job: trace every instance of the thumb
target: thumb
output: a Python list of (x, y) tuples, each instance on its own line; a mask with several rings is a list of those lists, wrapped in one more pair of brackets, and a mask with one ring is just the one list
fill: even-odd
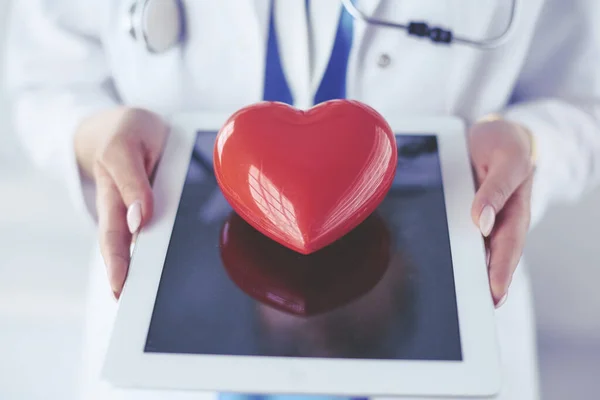
[(529, 175), (529, 164), (516, 162), (507, 158), (490, 165), (487, 172), (480, 182), (480, 186), (475, 196), (472, 208), (472, 216), (473, 220), (480, 230), (483, 236), (489, 236), (495, 224), (496, 216), (503, 208), (512, 195), (526, 179)]

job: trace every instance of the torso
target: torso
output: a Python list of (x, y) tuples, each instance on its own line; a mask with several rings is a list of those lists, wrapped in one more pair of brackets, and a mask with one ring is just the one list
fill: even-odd
[[(177, 47), (163, 54), (151, 54), (131, 39), (122, 22), (131, 2), (114, 0), (106, 3), (106, 23), (100, 29), (115, 87), (125, 103), (144, 107), (166, 114), (183, 111), (206, 110), (233, 111), (245, 105), (262, 100), (269, 8), (269, 0), (184, 1), (188, 38)], [(348, 68), (348, 97), (363, 101), (382, 112), (457, 115), (468, 119), (502, 108), (509, 101), (526, 54), (543, 0), (521, 2), (521, 10), (515, 34), (507, 44), (495, 50), (478, 50), (455, 44), (450, 47), (435, 45), (420, 39), (409, 38), (404, 31), (355, 24), (356, 33)], [(357, 3), (366, 10), (376, 7), (377, 14), (394, 21), (425, 20), (454, 30), (455, 34), (476, 38), (494, 37), (506, 27), (510, 3), (491, 0), (465, 0), (453, 2), (440, 2), (436, 0), (415, 0), (399, 2), (370, 0)], [(281, 24), (280, 31), (282, 47), (301, 40)], [(310, 7), (330, 7), (339, 0), (323, 0)], [(389, 56), (389, 65), (381, 66), (381, 57)], [(336, 18), (327, 24), (337, 24)]]

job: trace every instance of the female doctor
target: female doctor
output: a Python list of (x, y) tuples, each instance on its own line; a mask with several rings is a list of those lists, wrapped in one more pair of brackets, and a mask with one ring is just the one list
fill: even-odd
[(365, 20), (351, 6), (346, 10), (338, 0), (277, 0), (274, 7), (270, 0), (173, 1), (169, 0), (15, 0), (8, 41), (8, 82), (14, 101), (16, 127), (27, 150), (39, 167), (63, 179), (77, 207), (98, 224), (100, 248), (92, 269), (86, 341), (85, 399), (196, 399), (213, 395), (114, 390), (98, 379), (100, 368), (118, 296), (127, 274), (131, 236), (152, 218), (153, 204), (149, 179), (167, 136), (166, 116), (183, 111), (208, 110), (231, 112), (260, 100), (278, 100), (305, 107), (333, 98), (351, 98), (363, 101), (383, 113), (456, 115), (468, 121), (472, 161), (479, 187), (472, 209), (473, 221), (488, 239), (490, 289), (498, 308), (497, 317), (505, 378), (500, 399), (527, 400), (538, 398), (534, 321), (528, 275), (520, 260), (527, 232), (551, 202), (577, 199), (600, 179), (600, 2), (585, 0), (518, 0), (516, 14), (512, 15), (513, 2), (485, 0), (425, 1), (362, 0), (354, 3), (366, 17), (399, 23), (424, 20), (455, 29), (453, 34), (412, 24), (411, 32)]

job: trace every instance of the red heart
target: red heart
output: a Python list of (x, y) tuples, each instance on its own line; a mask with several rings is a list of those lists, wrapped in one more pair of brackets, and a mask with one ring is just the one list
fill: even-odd
[(370, 292), (380, 281), (386, 272), (390, 260), (391, 240), (388, 230), (383, 220), (375, 212), (350, 233), (326, 248), (309, 255), (301, 255), (271, 240), (257, 231), (233, 212), (222, 228), (220, 240), (221, 257), (224, 267), (232, 281), (245, 293), (260, 302), (287, 313), (302, 316), (311, 316), (331, 311), (347, 304)]
[(397, 153), (395, 137), (390, 127), (381, 115), (370, 107), (356, 101), (333, 100), (318, 105), (307, 111), (302, 111), (282, 103), (272, 102), (261, 102), (239, 110), (228, 119), (217, 135), (214, 151), (214, 167), (217, 181), (225, 197), (235, 211), (257, 230), (281, 244), (303, 254), (309, 254), (334, 242), (363, 222), (377, 207), (389, 191), (396, 171)]

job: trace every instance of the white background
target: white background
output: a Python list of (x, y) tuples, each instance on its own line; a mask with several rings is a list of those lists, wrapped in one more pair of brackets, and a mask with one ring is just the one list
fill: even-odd
[[(86, 287), (88, 254), (94, 239), (93, 232), (73, 219), (70, 205), (61, 188), (32, 170), (11, 130), (8, 103), (0, 82), (0, 400), (36, 399), (51, 400), (76, 400), (77, 372), (79, 368), (81, 329)], [(532, 271), (535, 294), (544, 399), (593, 399), (600, 393), (600, 225), (600, 189), (575, 207), (554, 208), (530, 236), (526, 255)], [(8, 0), (0, 0), (0, 61), (3, 61), (5, 17), (8, 9)]]

